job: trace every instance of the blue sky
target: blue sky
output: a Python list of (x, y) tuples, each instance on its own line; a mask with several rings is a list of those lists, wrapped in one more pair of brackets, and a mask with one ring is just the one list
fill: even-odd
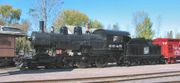
[[(133, 35), (134, 33), (134, 28), (132, 20), (133, 20), (133, 13), (140, 11), (144, 11), (147, 12), (153, 23), (153, 30), (157, 31), (158, 20), (157, 19), (159, 15), (161, 18), (160, 35), (163, 36), (167, 31), (171, 31), (171, 30), (175, 33), (180, 32), (180, 0), (64, 0), (63, 8), (61, 9), (75, 9), (80, 11), (86, 14), (92, 19), (96, 19), (100, 21), (104, 26), (106, 28), (109, 24), (113, 24), (118, 23), (120, 27), (120, 30), (125, 30), (131, 32)], [(20, 18), (27, 19), (28, 19), (28, 17), (27, 13), (29, 9), (32, 5), (34, 0), (0, 0), (0, 4), (9, 4), (16, 8), (18, 8), (22, 9), (22, 17)]]

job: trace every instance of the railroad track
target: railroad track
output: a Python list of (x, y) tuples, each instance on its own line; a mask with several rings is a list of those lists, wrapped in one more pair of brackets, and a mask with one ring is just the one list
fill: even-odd
[(111, 83), (126, 82), (130, 82), (140, 80), (155, 79), (159, 78), (172, 77), (180, 76), (180, 71), (174, 71), (172, 72), (165, 72), (153, 73), (141, 74), (129, 75), (113, 76), (96, 77), (80, 78), (65, 79), (61, 79), (47, 80), (42, 80), (30, 81), (26, 81), (10, 82), (13, 83), (84, 83), (88, 82), (89, 83), (89, 82), (98, 83)]

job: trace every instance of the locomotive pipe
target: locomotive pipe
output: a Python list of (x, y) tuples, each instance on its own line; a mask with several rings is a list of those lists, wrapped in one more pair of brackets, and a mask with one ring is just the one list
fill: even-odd
[(44, 21), (40, 21), (39, 24), (40, 31), (44, 33), (45, 32)]

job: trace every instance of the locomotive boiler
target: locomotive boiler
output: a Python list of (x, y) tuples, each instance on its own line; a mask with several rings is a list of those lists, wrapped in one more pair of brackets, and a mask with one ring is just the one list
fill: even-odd
[(94, 49), (98, 49), (103, 47), (102, 46), (104, 45), (104, 39), (98, 35), (88, 34), (82, 34), (84, 35), (76, 34), (67, 34), (67, 35), (62, 33), (58, 34), (59, 33), (45, 33), (37, 32), (33, 32), (32, 35), (32, 46), (35, 48), (41, 48), (39, 49), (45, 48), (43, 49), (47, 48), (64, 49), (78, 50), (84, 46), (91, 47)]

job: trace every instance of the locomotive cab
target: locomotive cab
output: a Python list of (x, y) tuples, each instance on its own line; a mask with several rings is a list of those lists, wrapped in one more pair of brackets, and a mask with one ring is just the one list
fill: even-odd
[(109, 46), (106, 46), (112, 50), (122, 50), (123, 48), (123, 41), (124, 43), (123, 38), (122, 36), (118, 36), (114, 35), (115, 36), (110, 35), (112, 36), (108, 36), (107, 41), (107, 45)]
[(101, 35), (104, 39), (106, 43), (104, 47), (107, 48), (111, 49), (110, 50), (114, 49), (115, 50), (122, 50), (123, 48), (123, 44), (127, 43), (130, 39), (129, 35), (131, 35), (127, 32), (123, 31), (119, 31), (107, 30), (100, 29), (93, 32), (95, 34)]

